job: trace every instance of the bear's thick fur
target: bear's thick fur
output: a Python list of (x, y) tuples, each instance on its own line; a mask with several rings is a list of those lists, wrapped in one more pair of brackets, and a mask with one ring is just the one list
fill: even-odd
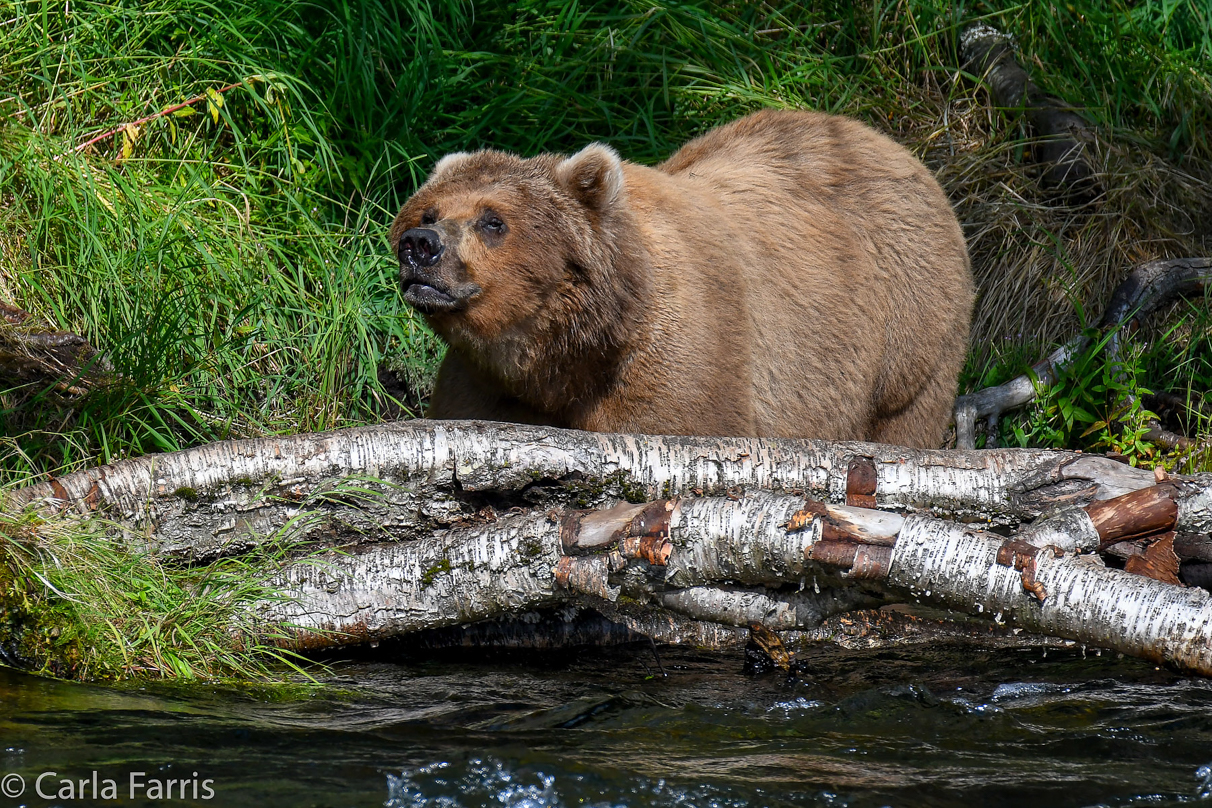
[(494, 150), (445, 156), (394, 220), (391, 238), (399, 254), (404, 295), (450, 345), (431, 399), (429, 416), (541, 423), (596, 431), (867, 440), (935, 448), (944, 435), (965, 353), (974, 292), (964, 238), (944, 193), (928, 170), (905, 149), (855, 120), (811, 112), (760, 111), (692, 141), (655, 169), (623, 161), (608, 146), (593, 144), (571, 157), (544, 154), (527, 160)]

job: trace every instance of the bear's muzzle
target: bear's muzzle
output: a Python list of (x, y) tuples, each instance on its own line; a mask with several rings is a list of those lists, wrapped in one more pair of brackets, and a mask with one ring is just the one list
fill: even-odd
[(462, 266), (460, 261), (447, 255), (447, 250), (440, 233), (434, 229), (417, 227), (406, 231), (400, 238), (398, 249), (401, 284), (405, 299), (420, 312), (430, 315), (466, 309), (467, 302), (481, 292), (481, 286), (472, 282), (461, 282), (448, 278), (452, 270), (459, 275)]

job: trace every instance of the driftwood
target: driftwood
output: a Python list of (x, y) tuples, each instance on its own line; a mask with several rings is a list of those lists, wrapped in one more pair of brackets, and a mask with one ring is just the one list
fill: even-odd
[(1038, 450), (957, 451), (919, 450), (856, 442), (616, 435), (497, 423), (416, 420), (323, 433), (222, 442), (175, 453), (145, 456), (67, 475), (16, 491), (10, 502), (48, 501), (84, 514), (104, 509), (109, 516), (150, 537), (157, 551), (186, 560), (203, 561), (246, 550), (304, 512), (311, 516), (296, 528), (301, 539), (350, 544), (428, 538), (438, 530), (474, 524), (513, 508), (591, 507), (680, 496), (725, 496), (755, 489), (791, 492), (824, 501), (843, 502), (849, 485), (875, 491), (862, 504), (890, 509), (928, 509), (939, 515), (1014, 525), (1068, 503), (1110, 498), (1154, 484), (1153, 474), (1098, 456)]
[[(1098, 327), (1107, 333), (1105, 350), (1110, 362), (1119, 359), (1123, 336), (1137, 329), (1140, 320), (1177, 296), (1202, 294), (1212, 283), (1212, 258), (1181, 258), (1150, 261), (1134, 268), (1116, 289)], [(1091, 337), (1083, 333), (1074, 338), (1032, 367), (1029, 372), (1001, 385), (958, 397), (955, 408), (956, 444), (959, 449), (975, 449), (978, 422), (985, 421), (989, 448), (996, 445), (998, 419), (1002, 413), (1022, 406), (1034, 400), (1039, 389), (1049, 386), (1057, 380), (1059, 371), (1090, 345)], [(1191, 448), (1195, 441), (1167, 430), (1156, 422), (1145, 437), (1168, 448)]]
[[(1212, 676), (1212, 601), (1206, 591), (1165, 582), (1160, 557), (1179, 548), (1197, 563), (1212, 551), (1212, 475), (1163, 480), (1103, 457), (1031, 450), (919, 451), (871, 444), (792, 440), (611, 435), (489, 423), (414, 421), (324, 434), (227, 442), (178, 453), (134, 459), (66, 476), (16, 492), (15, 501), (84, 514), (102, 513), (127, 527), (130, 541), (144, 541), (187, 562), (245, 550), (288, 525), (294, 538), (334, 550), (285, 565), (277, 582), (290, 599), (263, 604), (264, 619), (293, 626), (293, 645), (307, 649), (366, 642), (549, 609), (593, 609), (636, 634), (709, 646), (734, 643), (753, 623), (782, 632), (810, 632), (833, 614), (899, 601), (924, 601), (1055, 636), (1156, 659)], [(1097, 551), (1131, 543), (1138, 573), (1105, 567)], [(1018, 528), (1011, 538), (982, 530), (973, 520)]]
[(1040, 185), (1072, 203), (1085, 204), (1100, 196), (1101, 189), (1090, 159), (1091, 144), (1095, 141), (1094, 133), (1087, 122), (1062, 100), (1045, 93), (1016, 61), (1010, 36), (986, 24), (976, 23), (965, 29), (960, 37), (962, 65), (968, 73), (984, 79), (996, 104), (1004, 108), (1022, 110), (1036, 139), (1033, 145), (1034, 159), (1044, 167)]
[(37, 393), (48, 387), (59, 394), (73, 397), (83, 395), (96, 385), (103, 374), (97, 351), (81, 335), (46, 327), (26, 311), (0, 302), (0, 392), (17, 387), (26, 387)]
[[(465, 529), (435, 540), (328, 558), (325, 564), (296, 565), (288, 570), (284, 582), (298, 599), (270, 608), (271, 617), (297, 625), (297, 641), (303, 648), (374, 639), (538, 608), (563, 599), (616, 602), (622, 598), (701, 621), (737, 626), (757, 623), (775, 630), (811, 628), (833, 613), (906, 597), (933, 602), (971, 614), (989, 613), (1031, 630), (1170, 663), (1212, 676), (1212, 594), (1093, 563), (1091, 557), (971, 529), (966, 525), (922, 515), (908, 516), (809, 502), (800, 497), (752, 493), (739, 500), (712, 497), (659, 501), (637, 509), (613, 509), (614, 542), (582, 549), (577, 540), (584, 519), (601, 519), (600, 512), (559, 512), (511, 517), (496, 525)], [(1103, 513), (1100, 523), (1085, 509), (1094, 543), (1156, 527), (1156, 510), (1114, 500), (1093, 506)], [(1149, 489), (1125, 496), (1168, 502), (1168, 524), (1206, 528), (1212, 519), (1208, 487), (1190, 483), (1190, 490), (1156, 495)]]

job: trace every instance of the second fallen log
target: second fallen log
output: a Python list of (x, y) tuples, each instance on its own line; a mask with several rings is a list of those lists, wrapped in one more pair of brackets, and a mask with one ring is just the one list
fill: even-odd
[[(486, 525), (456, 529), (427, 541), (371, 546), (288, 568), (283, 578), (284, 593), (295, 599), (269, 605), (266, 612), (298, 626), (297, 644), (308, 647), (363, 641), (510, 614), (565, 600), (610, 604), (623, 596), (650, 609), (678, 613), (697, 620), (744, 625), (754, 621), (782, 629), (812, 627), (831, 614), (877, 603), (916, 598), (976, 615), (997, 616), (1030, 630), (1168, 663), (1205, 675), (1212, 675), (1212, 595), (1107, 567), (1054, 545), (1042, 547), (925, 515), (902, 516), (859, 508), (808, 503), (799, 497), (755, 492), (742, 497), (668, 500), (595, 512), (558, 510), (508, 517)], [(1095, 506), (1116, 518), (1099, 520), (1107, 531), (1131, 536), (1161, 526), (1196, 530), (1206, 524), (1212, 498), (1202, 480), (1125, 496), (1121, 502)]]

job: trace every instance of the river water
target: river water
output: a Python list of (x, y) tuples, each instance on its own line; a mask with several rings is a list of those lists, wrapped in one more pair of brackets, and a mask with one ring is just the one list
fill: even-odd
[(20, 798), (0, 796), (0, 805), (438, 806), (990, 806), (1154, 806), (1212, 802), (1212, 682), (1183, 676), (1139, 661), (1054, 648), (985, 650), (939, 645), (861, 652), (823, 646), (801, 654), (810, 673), (795, 682), (780, 674), (745, 676), (739, 655), (665, 649), (636, 646), (607, 651), (487, 654), (334, 663), (321, 688), (286, 696), (206, 686), (121, 688), (50, 681), (0, 669), (0, 784), (11, 793), (23, 782)]

